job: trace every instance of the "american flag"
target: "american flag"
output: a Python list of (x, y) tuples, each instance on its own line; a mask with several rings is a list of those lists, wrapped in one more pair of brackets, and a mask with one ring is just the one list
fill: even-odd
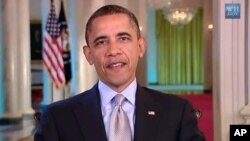
[(53, 1), (54, 0), (51, 0), (51, 4), (50, 11), (48, 15), (46, 26), (45, 33), (43, 53), (43, 63), (52, 81), (54, 86), (57, 88), (59, 88), (64, 85), (65, 81), (64, 69), (63, 58), (63, 50), (61, 41), (60, 36), (60, 25), (58, 24), (58, 20), (56, 16), (55, 7)]

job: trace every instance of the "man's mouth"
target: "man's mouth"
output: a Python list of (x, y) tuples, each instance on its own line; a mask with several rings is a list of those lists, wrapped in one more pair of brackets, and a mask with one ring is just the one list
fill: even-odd
[(126, 63), (122, 62), (117, 62), (115, 63), (111, 63), (107, 65), (107, 68), (112, 69), (120, 68), (126, 65)]

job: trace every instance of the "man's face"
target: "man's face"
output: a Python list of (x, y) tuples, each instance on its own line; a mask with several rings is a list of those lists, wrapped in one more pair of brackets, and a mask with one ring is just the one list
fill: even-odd
[(130, 22), (128, 16), (124, 14), (113, 14), (96, 18), (92, 22), (89, 33), (88, 37), (88, 41), (89, 45), (84, 47), (84, 53), (86, 58), (91, 65), (94, 64), (100, 80), (102, 81), (114, 90), (120, 92), (128, 86), (135, 78), (135, 73), (139, 58), (143, 57), (145, 50), (145, 42), (143, 38), (138, 39), (134, 25)]

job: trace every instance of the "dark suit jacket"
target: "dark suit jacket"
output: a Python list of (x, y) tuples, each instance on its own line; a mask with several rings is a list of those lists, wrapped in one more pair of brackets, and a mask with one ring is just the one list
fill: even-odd
[[(187, 101), (176, 96), (161, 93), (147, 88), (138, 86), (136, 94), (135, 111), (135, 141), (202, 141), (203, 137), (197, 126), (197, 119), (194, 114), (191, 106)], [(107, 141), (107, 138), (103, 121), (101, 110), (99, 90), (98, 90), (97, 83), (93, 88), (83, 93), (62, 101), (54, 103), (48, 106), (44, 112), (43, 112), (41, 120), (34, 137), (35, 141)]]

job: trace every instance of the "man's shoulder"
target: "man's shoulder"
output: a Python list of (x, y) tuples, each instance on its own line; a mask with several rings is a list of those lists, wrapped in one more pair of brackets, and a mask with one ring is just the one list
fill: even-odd
[(184, 99), (177, 95), (169, 93), (165, 93), (157, 90), (151, 89), (147, 87), (142, 87), (143, 90), (155, 100), (162, 103), (166, 103), (170, 104), (171, 103), (178, 104), (182, 103), (183, 104), (187, 102), (188, 101)]
[[(178, 95), (166, 93), (155, 90), (148, 88), (143, 87), (142, 89), (144, 90), (144, 94), (146, 94), (150, 102), (149, 101), (149, 105), (150, 103), (156, 107), (164, 112), (171, 112), (172, 115), (176, 115), (177, 118), (179, 116), (177, 115), (184, 111), (184, 109), (192, 109), (192, 105), (190, 102), (183, 98)], [(194, 111), (192, 110), (191, 110), (192, 112)], [(143, 93), (142, 94), (143, 96)]]
[(56, 102), (54, 102), (48, 105), (47, 108), (52, 109), (60, 110), (60, 109), (64, 110), (66, 109), (70, 109), (74, 108), (74, 106), (78, 105), (80, 103), (84, 103), (84, 101), (88, 101), (88, 99), (94, 94), (90, 91), (92, 90), (87, 90), (87, 91), (80, 93), (76, 95), (74, 95), (66, 99), (61, 100)]

